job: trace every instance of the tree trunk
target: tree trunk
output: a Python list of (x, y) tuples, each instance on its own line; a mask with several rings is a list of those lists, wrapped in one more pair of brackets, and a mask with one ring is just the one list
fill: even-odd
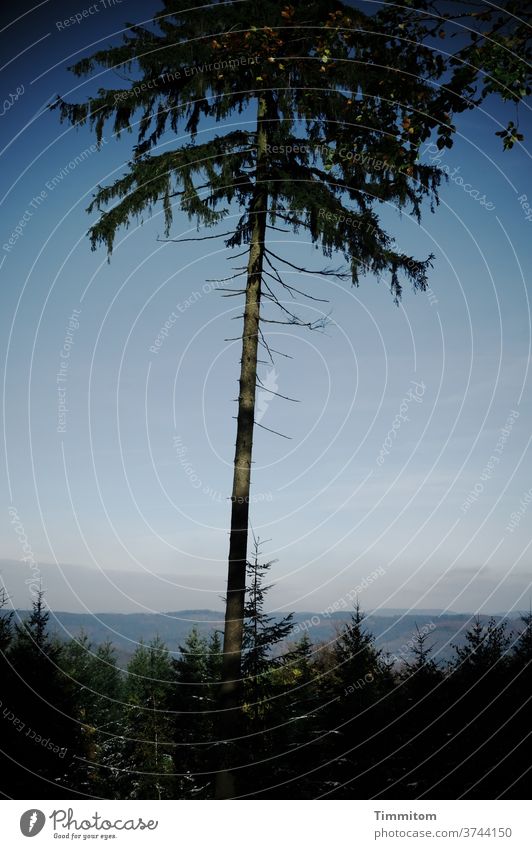
[[(238, 404), (237, 428), (232, 498), (226, 609), (219, 704), (222, 734), (224, 740), (239, 734), (238, 712), (242, 701), (241, 662), (246, 581), (249, 505), (256, 386), (257, 380), (257, 359), (260, 304), (268, 196), (267, 186), (264, 180), (264, 165), (267, 152), (267, 139), (265, 123), (266, 101), (262, 96), (258, 102), (256, 187), (251, 209), (252, 232), (248, 260)], [(217, 774), (216, 798), (232, 798), (235, 794), (235, 780), (229, 769), (222, 768)], [(229, 766), (228, 755), (232, 748), (225, 745), (224, 767)]]

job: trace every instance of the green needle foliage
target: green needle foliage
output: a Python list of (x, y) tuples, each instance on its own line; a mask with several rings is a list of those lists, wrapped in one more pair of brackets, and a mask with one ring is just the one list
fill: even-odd
[[(416, 287), (425, 288), (430, 260), (410, 257), (395, 248), (393, 238), (380, 226), (376, 208), (386, 201), (419, 217), (424, 197), (437, 202), (439, 168), (419, 162), (419, 146), (436, 131), (441, 146), (450, 146), (455, 129), (452, 116), (472, 107), (493, 91), (514, 102), (529, 93), (528, 28), (511, 17), (523, 4), (507, 3), (505, 12), (498, 15), (481, 4), (481, 12), (435, 15), (429, 2), (383, 7), (374, 16), (337, 2), (297, 2), (284, 6), (274, 2), (216, 3), (198, 10), (186, 2), (167, 1), (151, 27), (130, 26), (121, 45), (104, 49), (72, 66), (76, 75), (85, 76), (113, 69), (131, 78), (129, 88), (104, 88), (80, 105), (57, 100), (62, 119), (77, 125), (90, 122), (100, 143), (107, 123), (115, 133), (136, 132), (137, 141), (126, 173), (112, 184), (98, 189), (89, 210), (103, 212), (90, 231), (93, 248), (102, 242), (111, 253), (117, 231), (161, 203), (169, 235), (174, 204), (203, 227), (221, 222), (235, 203), (243, 212), (228, 241), (231, 246), (250, 242), (250, 209), (257, 177), (257, 139), (254, 130), (233, 130), (198, 144), (197, 131), (242, 114), (262, 97), (266, 97), (268, 147), (263, 179), (267, 181), (269, 223), (281, 219), (295, 229), (304, 228), (328, 257), (338, 250), (346, 257), (354, 284), (363, 271), (390, 272), (393, 297), (401, 296), (400, 273)], [(465, 44), (453, 55), (442, 48), (441, 39), (458, 32)]]

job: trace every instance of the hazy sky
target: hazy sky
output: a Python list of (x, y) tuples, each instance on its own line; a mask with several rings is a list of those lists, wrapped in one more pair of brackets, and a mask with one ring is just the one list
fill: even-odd
[[(91, 253), (86, 231), (91, 219), (85, 211), (95, 187), (123, 173), (134, 136), (115, 141), (109, 128), (102, 152), (86, 153), (76, 167), (68, 165), (95, 141), (88, 129), (74, 130), (41, 109), (57, 92), (74, 101), (117, 79), (77, 80), (64, 69), (79, 57), (109, 43), (124, 21), (147, 18), (158, 4), (124, 1), (66, 28), (57, 25), (83, 5), (47, 2), (3, 30), (3, 98), (20, 93), (2, 117), (2, 227), (0, 255), (4, 421), (1, 574), (17, 607), (31, 603), (29, 581), (41, 575), (52, 607), (75, 610), (174, 610), (186, 607), (220, 608), (225, 583), (239, 352), (239, 343), (224, 341), (240, 334), (241, 303), (212, 289), (243, 260), (234, 259), (221, 240), (175, 245), (156, 241), (164, 227), (159, 211), (120, 235), (110, 265), (103, 249)], [(532, 204), (529, 152), (532, 125), (526, 105), (519, 112), (526, 143), (505, 154), (494, 133), (515, 113), (488, 101), (484, 109), (459, 117), (456, 146), (440, 158), (454, 176), (441, 190), (441, 204), (434, 215), (426, 208), (422, 223), (384, 207), (381, 216), (406, 251), (436, 255), (428, 294), (413, 294), (406, 285), (402, 305), (395, 308), (386, 280), (364, 279), (358, 289), (308, 274), (286, 279), (331, 303), (299, 307), (304, 315), (331, 314), (324, 333), (270, 325), (269, 342), (292, 357), (261, 366), (261, 380), (275, 392), (299, 399), (297, 405), (263, 392), (258, 399), (261, 424), (292, 437), (288, 440), (258, 428), (255, 441), (251, 519), (267, 558), (273, 560), (271, 606), (318, 611), (344, 596), (379, 568), (382, 574), (359, 593), (362, 606), (496, 611), (529, 607), (532, 498), (530, 467), (530, 275), (532, 219), (522, 206), (524, 193)], [(303, 235), (277, 233), (275, 252), (312, 270), (327, 264)], [(172, 236), (195, 235), (194, 226), (176, 212)], [(173, 312), (178, 316), (154, 353), (155, 340)], [(246, 113), (226, 127), (253, 126)], [(21, 233), (8, 251), (4, 246), (22, 220)], [(221, 231), (240, 213), (235, 207)]]

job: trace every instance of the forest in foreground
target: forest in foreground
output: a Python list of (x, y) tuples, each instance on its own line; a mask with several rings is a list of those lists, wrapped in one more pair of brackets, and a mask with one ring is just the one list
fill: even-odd
[(213, 799), (215, 775), (229, 747), (239, 797), (264, 799), (353, 798), (520, 798), (527, 794), (530, 766), (529, 703), (532, 692), (532, 614), (522, 616), (518, 633), (509, 630), (505, 621), (473, 619), (462, 645), (456, 645), (450, 662), (436, 662), (429, 628), (417, 629), (408, 659), (394, 657), (379, 649), (357, 604), (350, 619), (330, 642), (313, 644), (307, 632), (291, 641), (292, 614), (278, 620), (264, 612), (266, 567), (255, 563), (249, 567), (243, 663), (243, 702), (234, 721), (234, 741), (225, 742), (216, 705), (220, 677), (223, 635), (215, 629), (208, 637), (193, 627), (176, 656), (159, 637), (138, 644), (125, 670), (119, 668), (112, 641), (94, 646), (83, 632), (62, 643), (51, 631), (44, 593), (39, 593), (25, 622), (5, 610), (0, 620), (2, 794), (7, 798)]

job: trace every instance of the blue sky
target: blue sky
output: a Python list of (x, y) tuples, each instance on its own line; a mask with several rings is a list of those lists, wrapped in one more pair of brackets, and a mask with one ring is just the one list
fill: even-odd
[[(156, 241), (164, 227), (159, 212), (120, 235), (110, 265), (103, 249), (91, 253), (86, 233), (90, 218), (85, 211), (95, 186), (122, 174), (133, 136), (108, 140), (101, 152), (86, 153), (74, 169), (68, 164), (95, 142), (88, 130), (74, 130), (41, 109), (58, 92), (71, 100), (95, 89), (95, 83), (75, 80), (64, 68), (97, 40), (106, 45), (125, 19), (138, 19), (157, 6), (124, 2), (99, 11), (64, 31), (56, 23), (77, 11), (68, 3), (45, 4), (1, 33), (10, 62), (3, 72), (4, 96), (25, 89), (3, 115), (2, 247), (26, 213), (23, 231), (10, 250), (0, 250), (5, 429), (1, 474), (3, 479), (1, 573), (16, 606), (29, 605), (29, 578), (39, 570), (53, 607), (82, 610), (174, 610), (186, 607), (219, 607), (225, 581), (239, 352), (238, 345), (240, 303), (205, 283), (228, 276), (236, 263), (220, 240), (176, 245)], [(494, 611), (528, 608), (530, 597), (530, 454), (529, 295), (532, 225), (519, 198), (531, 200), (529, 140), (532, 128), (526, 104), (519, 110), (526, 143), (505, 154), (494, 132), (514, 114), (489, 101), (483, 109), (459, 117), (456, 145), (439, 159), (454, 176), (441, 190), (441, 205), (433, 216), (427, 207), (421, 225), (388, 207), (381, 213), (400, 246), (419, 255), (436, 254), (428, 294), (414, 294), (405, 286), (403, 303), (395, 308), (385, 280), (364, 279), (358, 289), (309, 274), (291, 278), (317, 297), (329, 298), (330, 323), (323, 333), (276, 327), (269, 342), (291, 356), (261, 366), (261, 379), (275, 392), (299, 399), (297, 405), (265, 393), (260, 398), (261, 424), (292, 437), (288, 440), (258, 428), (255, 441), (251, 520), (268, 558), (274, 560), (272, 607), (316, 611), (343, 597), (379, 568), (385, 572), (360, 594), (362, 606)], [(304, 237), (278, 233), (274, 251), (310, 269), (324, 267), (323, 257)], [(176, 238), (196, 232), (182, 215), (176, 214), (172, 234)], [(37, 567), (22, 561), (21, 526)], [(172, 313), (178, 314), (156, 352), (150, 351)], [(58, 433), (58, 398), (67, 408)], [(65, 381), (56, 376), (66, 359)], [(17, 534), (9, 508), (17, 510)]]

